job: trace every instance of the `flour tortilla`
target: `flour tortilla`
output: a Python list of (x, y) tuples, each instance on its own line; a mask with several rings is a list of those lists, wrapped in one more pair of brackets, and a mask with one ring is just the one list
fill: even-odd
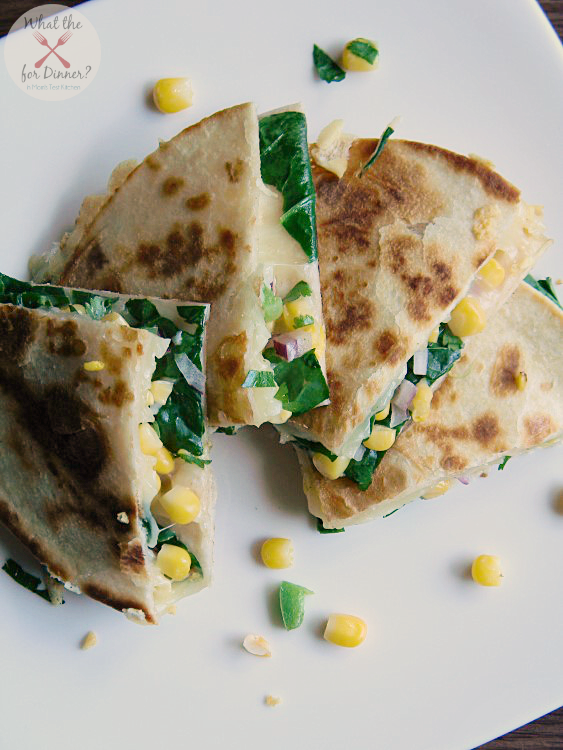
[(334, 454), (352, 457), (369, 432), (369, 417), (386, 406), (405, 372), (407, 362), (418, 349), (425, 348), (431, 332), (442, 322), (447, 321), (453, 308), (467, 293), (480, 269), (499, 250), (504, 250), (507, 268), (504, 283), (480, 298), (489, 321), (527, 273), (548, 242), (543, 234), (542, 209), (524, 204), (517, 189), (481, 162), (434, 146), (390, 138), (374, 164), (360, 177), (361, 169), (377, 146), (378, 141), (359, 139), (351, 141), (346, 172), (341, 179), (312, 161), (316, 189), (319, 259), (327, 341), (327, 369), (332, 405), (314, 410), (292, 421), (285, 430), (286, 437), (294, 436), (320, 442)]
[[(430, 416), (425, 422), (414, 423), (402, 432), (391, 449), (387, 451), (375, 472), (371, 486), (362, 493), (352, 481), (345, 478), (329, 481), (316, 472), (307, 453), (298, 449), (310, 511), (329, 528), (337, 528), (366, 521), (386, 515), (435, 487), (439, 482), (478, 475), (499, 463), (502, 458), (556, 443), (563, 439), (563, 370), (560, 359), (563, 336), (563, 311), (526, 283), (522, 284), (489, 324), (486, 335), (469, 340), (461, 358), (434, 396)], [(515, 376), (524, 372), (527, 380), (524, 390), (519, 390)]]
[[(0, 305), (0, 519), (66, 587), (105, 603), (141, 622), (156, 623), (173, 601), (208, 585), (211, 575), (214, 519), (215, 487), (211, 468), (185, 464), (180, 458), (176, 473), (188, 472), (180, 482), (192, 487), (201, 499), (202, 511), (194, 523), (173, 529), (198, 559), (203, 572), (174, 585), (157, 570), (142, 521), (156, 491), (152, 461), (140, 451), (139, 424), (153, 419), (145, 400), (157, 359), (165, 353), (170, 341), (148, 331), (53, 308), (29, 309), (12, 304)], [(175, 302), (154, 300), (162, 314), (177, 322)], [(94, 360), (105, 362), (104, 370), (86, 373), (83, 363)]]

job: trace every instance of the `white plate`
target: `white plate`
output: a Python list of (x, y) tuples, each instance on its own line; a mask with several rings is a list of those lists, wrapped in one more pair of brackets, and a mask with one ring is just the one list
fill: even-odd
[[(185, 602), (158, 628), (138, 628), (110, 609), (70, 594), (64, 608), (52, 608), (0, 575), (0, 746), (14, 750), (35, 747), (58, 750), (165, 746), (172, 748), (361, 748), (452, 750), (473, 747), (563, 704), (563, 518), (555, 500), (563, 485), (560, 447), (511, 461), (504, 470), (431, 502), (418, 502), (385, 520), (337, 535), (319, 536), (308, 516), (292, 449), (279, 447), (271, 429), (247, 430), (237, 438), (218, 436), (213, 455), (219, 486), (214, 587)], [(527, 201), (544, 204), (549, 235), (563, 239), (561, 200), (563, 109), (563, 53), (540, 9), (530, 0), (366, 0), (201, 2), (130, 0), (95, 0), (79, 7), (97, 29), (102, 46), (101, 68), (86, 92), (63, 102), (41, 102), (18, 90), (0, 63), (2, 164), (2, 271), (25, 277), (29, 254), (47, 248), (74, 219), (83, 195), (101, 189), (114, 164), (127, 157), (141, 157), (187, 124), (228, 105), (253, 99), (262, 111), (301, 99), (308, 110), (311, 137), (332, 118), (344, 117), (348, 131), (376, 137), (395, 115), (404, 115), (398, 135), (492, 158), (501, 173), (521, 188)], [(359, 35), (379, 40), (381, 69), (328, 86), (314, 79), (310, 58), (313, 42), (335, 53), (344, 41)], [(165, 118), (145, 107), (144, 93), (154, 78), (184, 73), (192, 76), (198, 99), (190, 111)], [(322, 621), (334, 610), (359, 614), (369, 623), (368, 639), (358, 651), (339, 650), (320, 639)], [(283, 577), (314, 589), (301, 630), (285, 632), (275, 615), (274, 590)], [(293, 570), (271, 572), (255, 562), (256, 543), (271, 535), (293, 537), (298, 555)], [(506, 577), (500, 589), (482, 589), (463, 575), (473, 556), (484, 551), (501, 555)], [(241, 640), (251, 631), (269, 638), (275, 656), (260, 660), (241, 651)], [(539, 263), (538, 273), (563, 277), (556, 244)], [(30, 562), (18, 543), (0, 531), (0, 559), (8, 555)], [(88, 653), (77, 650), (81, 637), (91, 628), (99, 634), (99, 645)], [(266, 693), (282, 697), (282, 704), (272, 709), (263, 705)]]

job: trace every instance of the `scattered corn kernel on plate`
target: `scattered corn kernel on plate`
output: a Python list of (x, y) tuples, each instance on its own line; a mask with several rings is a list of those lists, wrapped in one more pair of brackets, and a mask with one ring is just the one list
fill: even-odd
[[(1, 746), (18, 750), (31, 747), (92, 750), (108, 745), (126, 750), (160, 744), (211, 750), (218, 748), (385, 748), (389, 750), (459, 750), (476, 747), (563, 704), (563, 481), (561, 445), (514, 459), (502, 470), (430, 500), (419, 500), (392, 516), (336, 534), (320, 535), (307, 511), (298, 462), (290, 447), (280, 445), (272, 427), (215, 436), (212, 457), (218, 485), (214, 581), (212, 587), (182, 602), (158, 627), (138, 627), (108, 608), (69, 593), (64, 606), (53, 607), (0, 574), (0, 665)], [(26, 279), (29, 255), (46, 250), (73, 221), (83, 196), (102, 190), (114, 164), (129, 157), (139, 158), (186, 126), (219, 109), (252, 99), (262, 111), (301, 100), (307, 113), (311, 141), (329, 121), (343, 117), (346, 131), (373, 138), (397, 115), (403, 116), (395, 135), (489, 158), (533, 201), (544, 205), (547, 232), (556, 241), (535, 269), (536, 275), (563, 278), (561, 197), (563, 110), (563, 50), (534, 0), (426, 0), (305, 4), (296, 0), (199, 3), (181, 0), (158, 4), (142, 0), (93, 0), (79, 7), (98, 32), (102, 49), (100, 71), (86, 91), (66, 101), (44, 102), (24, 95), (0, 65), (4, 117), (0, 123), (3, 147), (2, 272)], [(346, 49), (347, 66), (358, 70), (331, 84), (318, 79), (311, 64), (314, 44), (337, 60), (350, 39), (360, 44)], [(287, 631), (281, 621), (278, 589), (283, 580), (305, 588), (303, 624)], [(184, 92), (173, 79), (188, 77), (194, 89), (191, 108), (164, 116), (147, 102), (157, 79), (172, 79), (154, 94), (161, 109), (175, 111)], [(33, 573), (39, 568), (17, 541), (0, 527), (0, 561), (12, 557)], [(369, 40), (378, 43), (378, 66), (372, 71), (353, 58), (359, 48), (370, 60)]]

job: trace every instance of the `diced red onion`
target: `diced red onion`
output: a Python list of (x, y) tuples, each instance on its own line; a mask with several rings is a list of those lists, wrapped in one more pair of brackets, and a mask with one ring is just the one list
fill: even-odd
[(470, 481), (468, 477), (463, 476), (457, 478), (460, 483), (464, 485), (468, 485)]
[(410, 405), (417, 391), (417, 386), (406, 379), (405, 378), (396, 390), (392, 400), (392, 404), (396, 405), (397, 408), (405, 411)]
[(183, 351), (182, 353), (174, 355), (174, 359), (178, 368), (184, 377), (188, 385), (194, 387), (198, 392), (203, 393), (205, 389), (205, 376), (188, 357)]
[(428, 368), (428, 349), (424, 348), (415, 352), (413, 359), (413, 373), (417, 375), (426, 375)]
[(356, 461), (361, 461), (366, 450), (366, 447), (362, 444), (361, 444), (356, 451), (353, 458)]
[(312, 338), (310, 332), (304, 331), (297, 331), (274, 336), (272, 340), (277, 355), (289, 362), (298, 357), (299, 357), (312, 348)]
[(392, 403), (391, 406), (391, 411), (390, 426), (391, 428), (395, 427), (403, 422), (407, 419), (408, 415), (406, 409), (399, 408), (396, 404)]

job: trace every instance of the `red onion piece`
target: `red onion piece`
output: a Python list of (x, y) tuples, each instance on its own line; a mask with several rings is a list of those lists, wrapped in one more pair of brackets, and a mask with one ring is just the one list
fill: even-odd
[(413, 359), (413, 373), (417, 375), (426, 375), (428, 368), (428, 349), (424, 348), (423, 350), (419, 350), (415, 352)]
[(392, 403), (391, 406), (391, 411), (390, 426), (391, 428), (395, 427), (400, 424), (406, 420), (408, 416), (407, 411), (399, 408), (396, 404)]
[(468, 477), (463, 476), (457, 478), (460, 483), (464, 485), (468, 485), (470, 481)]
[(406, 379), (405, 378), (396, 390), (391, 403), (400, 409), (405, 411), (410, 405), (417, 391), (417, 386)]
[(277, 355), (289, 362), (296, 358), (301, 356), (312, 348), (312, 338), (310, 332), (302, 331), (292, 332), (274, 336), (272, 340)]

